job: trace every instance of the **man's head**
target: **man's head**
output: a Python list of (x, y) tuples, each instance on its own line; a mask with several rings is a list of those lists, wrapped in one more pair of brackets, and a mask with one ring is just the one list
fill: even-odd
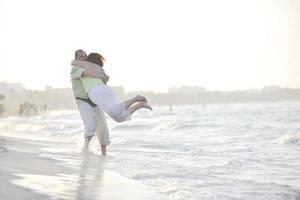
[(86, 60), (87, 59), (87, 55), (86, 52), (81, 49), (79, 49), (75, 51), (75, 60)]

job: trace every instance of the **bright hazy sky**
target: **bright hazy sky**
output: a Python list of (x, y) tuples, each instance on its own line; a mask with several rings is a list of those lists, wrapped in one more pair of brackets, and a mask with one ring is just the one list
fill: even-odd
[(69, 78), (70, 64), (75, 50), (80, 48), (90, 52), (99, 52), (106, 58), (105, 69), (111, 78), (109, 85), (122, 85), (126, 91), (141, 90), (167, 91), (169, 87), (190, 86), (196, 86), (205, 87), (210, 90), (229, 90), (259, 88), (264, 86), (275, 85), (300, 88), (300, 0), (294, 0), (81, 0), (0, 0), (0, 81), (13, 82), (21, 82), (26, 88), (37, 89), (42, 89), (47, 85), (55, 87), (71, 87)]

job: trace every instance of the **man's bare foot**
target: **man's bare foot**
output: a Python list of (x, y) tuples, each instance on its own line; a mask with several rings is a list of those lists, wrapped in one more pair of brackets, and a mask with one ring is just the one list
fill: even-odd
[(147, 101), (146, 97), (139, 95), (138, 95), (135, 97), (137, 101), (142, 102), (147, 102)]
[(141, 102), (141, 106), (144, 108), (151, 110), (153, 110), (151, 106), (146, 102)]
[(101, 145), (101, 151), (103, 156), (107, 155), (106, 154), (106, 145)]

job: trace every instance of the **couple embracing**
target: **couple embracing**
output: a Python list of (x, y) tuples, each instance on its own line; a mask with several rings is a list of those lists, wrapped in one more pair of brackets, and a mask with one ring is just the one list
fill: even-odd
[(109, 80), (109, 76), (104, 72), (103, 66), (104, 58), (98, 53), (91, 53), (87, 56), (86, 52), (80, 49), (75, 52), (75, 58), (72, 62), (71, 75), (72, 88), (80, 115), (83, 121), (85, 133), (84, 135), (85, 139), (85, 148), (87, 148), (91, 139), (96, 133), (100, 143), (102, 152), (102, 155), (106, 155), (106, 146), (110, 144), (109, 136), (109, 132), (104, 112), (108, 114), (112, 119), (118, 122), (123, 122), (131, 119), (132, 114), (139, 109), (144, 108), (152, 110), (145, 97), (140, 95), (122, 102), (118, 102), (112, 89), (107, 83)]

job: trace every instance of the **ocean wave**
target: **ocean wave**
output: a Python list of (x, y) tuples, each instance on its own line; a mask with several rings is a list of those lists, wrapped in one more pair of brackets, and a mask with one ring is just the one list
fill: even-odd
[(1, 129), (10, 131), (21, 132), (32, 132), (30, 133), (39, 132), (53, 132), (51, 133), (60, 132), (77, 132), (81, 125), (75, 124), (63, 124), (53, 123), (49, 124), (45, 123), (8, 123), (6, 124), (2, 124)]
[(299, 133), (285, 135), (279, 138), (275, 141), (275, 143), (280, 144), (287, 144), (300, 145), (300, 132), (297, 132)]
[(179, 130), (194, 129), (199, 127), (199, 125), (194, 123), (189, 122), (185, 123), (180, 122), (176, 123), (178, 122), (174, 122), (168, 123), (170, 122), (166, 122), (164, 123), (160, 123), (160, 125), (159, 125), (155, 127), (154, 126), (154, 131), (168, 131)]
[(152, 128), (151, 125), (143, 124), (128, 124), (124, 125), (118, 125), (112, 128), (112, 130), (126, 130), (131, 129), (129, 130), (136, 129), (147, 129)]
[(0, 153), (3, 152), (7, 152), (8, 151), (7, 148), (7, 141), (4, 139), (0, 139)]

